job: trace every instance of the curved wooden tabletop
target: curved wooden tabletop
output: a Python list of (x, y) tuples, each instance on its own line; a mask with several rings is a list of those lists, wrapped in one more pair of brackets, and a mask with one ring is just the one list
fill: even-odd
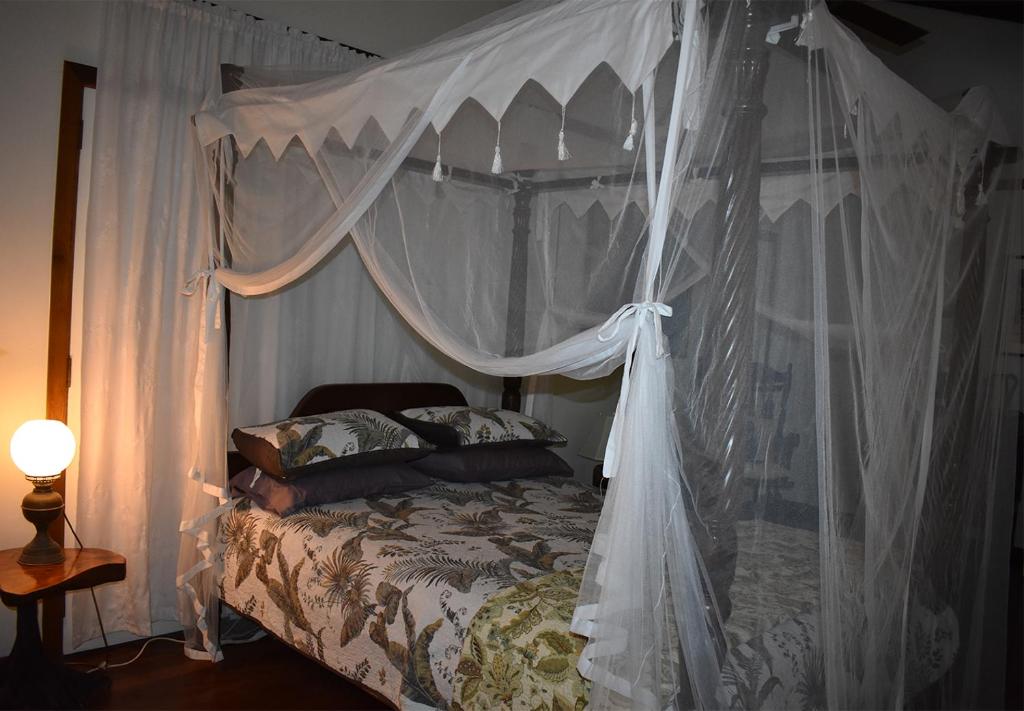
[(65, 561), (56, 565), (24, 566), (17, 562), (21, 552), (20, 548), (0, 551), (0, 597), (7, 606), (15, 606), (36, 600), (55, 592), (82, 589), (110, 582), (124, 580), (126, 571), (126, 562), (123, 556), (104, 549), (92, 548), (65, 548)]

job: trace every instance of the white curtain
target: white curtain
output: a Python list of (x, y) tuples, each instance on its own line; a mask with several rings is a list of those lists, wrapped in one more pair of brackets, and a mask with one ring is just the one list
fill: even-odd
[[(97, 87), (96, 125), (86, 245), (81, 456), (77, 529), (85, 543), (121, 552), (127, 557), (127, 580), (98, 591), (105, 628), (148, 636), (155, 621), (179, 621), (176, 585), (179, 527), (193, 484), (184, 476), (198, 447), (193, 418), (195, 381), (204, 314), (200, 299), (185, 299), (180, 290), (190, 275), (206, 266), (207, 245), (197, 236), (209, 214), (196, 182), (190, 115), (220, 80), (220, 63), (319, 66), (342, 72), (366, 63), (366, 57), (331, 43), (222, 8), (191, 2), (107, 2)], [(72, 641), (75, 646), (100, 634), (90, 600), (79, 598), (71, 603)]]

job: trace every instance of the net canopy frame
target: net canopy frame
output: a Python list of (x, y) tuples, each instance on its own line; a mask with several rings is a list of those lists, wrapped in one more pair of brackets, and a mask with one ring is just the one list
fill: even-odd
[[(350, 239), (378, 289), (421, 338), (452, 360), (489, 375), (599, 377), (623, 369), (604, 468), (610, 484), (571, 628), (588, 639), (578, 669), (591, 683), (592, 708), (712, 708), (736, 702), (762, 708), (791, 706), (810, 696), (830, 707), (971, 706), (985, 695), (988, 654), (998, 660), (998, 604), (1006, 582), (998, 574), (1008, 538), (1007, 475), (999, 460), (1005, 388), (996, 371), (1006, 329), (1004, 254), (1020, 219), (1019, 202), (1001, 190), (1020, 170), (984, 90), (972, 90), (952, 114), (942, 110), (892, 74), (819, 3), (764, 0), (746, 2), (568, 0), (558, 3), (522, 3), (409, 53), (338, 77), (252, 69), (244, 89), (211, 97), (194, 118), (208, 220), (209, 265), (191, 284), (206, 308), (195, 425), (203, 443), (192, 462), (194, 517), (184, 523), (179, 586), (193, 625), (189, 645), (196, 657), (219, 658), (211, 601), (216, 597), (215, 518), (231, 505), (224, 480), (228, 382), (224, 290), (254, 310), (302, 285), (331, 279), (330, 261)], [(793, 559), (812, 605), (794, 610), (763, 582), (785, 528), (807, 528), (815, 541)], [(794, 664), (805, 685), (780, 683), (767, 652), (755, 665), (747, 654), (793, 616), (807, 640)], [(753, 531), (753, 549), (739, 551), (737, 530)]]

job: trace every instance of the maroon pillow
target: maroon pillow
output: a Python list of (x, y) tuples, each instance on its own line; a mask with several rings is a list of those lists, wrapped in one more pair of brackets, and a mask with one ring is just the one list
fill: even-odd
[(482, 447), (472, 447), (433, 452), (407, 465), (424, 474), (440, 479), (457, 482), (483, 482), (556, 475), (571, 477), (574, 471), (561, 457), (549, 450), (532, 446), (514, 447), (507, 446), (498, 448)]
[(380, 494), (392, 494), (431, 485), (433, 480), (403, 463), (391, 463), (360, 467), (348, 466), (342, 471), (323, 471), (310, 474), (294, 480), (284, 481), (263, 472), (255, 466), (250, 466), (230, 479), (231, 493), (247, 497), (262, 509), (286, 516), (304, 507), (326, 504)]

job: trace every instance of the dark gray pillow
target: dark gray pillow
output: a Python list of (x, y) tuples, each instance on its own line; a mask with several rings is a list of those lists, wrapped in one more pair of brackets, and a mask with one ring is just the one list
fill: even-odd
[(326, 504), (380, 494), (392, 494), (431, 485), (433, 480), (403, 463), (392, 463), (363, 466), (350, 466), (341, 471), (323, 471), (310, 474), (294, 480), (284, 481), (263, 472), (254, 466), (245, 469), (234, 476), (230, 482), (232, 493), (250, 498), (260, 508), (285, 516), (305, 507)]
[(483, 482), (556, 475), (572, 477), (574, 471), (561, 457), (547, 449), (528, 446), (516, 448), (510, 447), (496, 448), (474, 447), (434, 452), (407, 465), (422, 473), (440, 479), (457, 482)]

